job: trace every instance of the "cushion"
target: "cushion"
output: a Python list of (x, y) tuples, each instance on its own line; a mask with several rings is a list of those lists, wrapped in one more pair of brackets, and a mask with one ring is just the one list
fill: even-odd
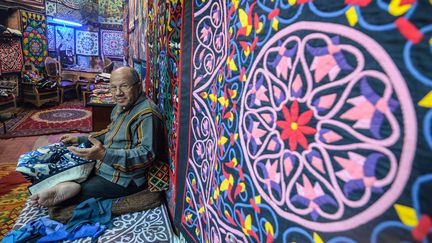
[(148, 180), (149, 190), (153, 192), (160, 191), (164, 191), (168, 189), (169, 187), (169, 167), (167, 163), (157, 161), (152, 167), (151, 165), (148, 175)]
[[(163, 195), (161, 192), (150, 192), (149, 190), (145, 190), (140, 192), (124, 197), (113, 199), (112, 209), (112, 213), (113, 217), (129, 213), (147, 210), (158, 206), (162, 203)], [(58, 221), (64, 224), (71, 218), (73, 209), (78, 205), (74, 205), (62, 206), (62, 205), (51, 207), (49, 207), (48, 212), (51, 219)]]

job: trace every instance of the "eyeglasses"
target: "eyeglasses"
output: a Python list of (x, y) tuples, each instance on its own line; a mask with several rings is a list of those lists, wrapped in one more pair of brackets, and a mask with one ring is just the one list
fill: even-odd
[(135, 83), (131, 85), (125, 84), (123, 84), (118, 87), (114, 86), (110, 86), (109, 89), (111, 93), (116, 93), (116, 92), (118, 89), (121, 93), (125, 93), (131, 90), (132, 88), (136, 83)]

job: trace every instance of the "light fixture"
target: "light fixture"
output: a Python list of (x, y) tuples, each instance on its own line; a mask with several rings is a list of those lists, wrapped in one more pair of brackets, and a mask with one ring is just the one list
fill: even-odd
[(53, 17), (52, 22), (55, 22), (56, 23), (68, 25), (81, 27), (82, 25), (82, 24), (70, 21), (60, 19), (54, 18)]

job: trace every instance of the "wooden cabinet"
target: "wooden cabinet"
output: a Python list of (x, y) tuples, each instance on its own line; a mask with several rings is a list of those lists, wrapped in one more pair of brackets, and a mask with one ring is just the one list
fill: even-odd
[(93, 130), (94, 132), (103, 130), (103, 129), (107, 128), (107, 127), (110, 122), (110, 118), (111, 112), (115, 105), (116, 104), (103, 104), (87, 103), (87, 105), (92, 107), (92, 120)]

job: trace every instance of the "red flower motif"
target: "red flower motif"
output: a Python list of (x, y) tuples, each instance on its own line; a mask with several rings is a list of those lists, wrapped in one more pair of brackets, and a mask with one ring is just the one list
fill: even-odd
[(306, 125), (312, 118), (313, 112), (311, 110), (306, 111), (299, 115), (299, 106), (297, 100), (294, 100), (289, 111), (285, 105), (282, 109), (282, 112), (284, 116), (285, 120), (275, 122), (278, 127), (282, 128), (281, 139), (288, 139), (291, 152), (297, 150), (297, 145), (300, 144), (306, 150), (309, 144), (305, 135), (312, 135), (316, 133), (316, 129)]

